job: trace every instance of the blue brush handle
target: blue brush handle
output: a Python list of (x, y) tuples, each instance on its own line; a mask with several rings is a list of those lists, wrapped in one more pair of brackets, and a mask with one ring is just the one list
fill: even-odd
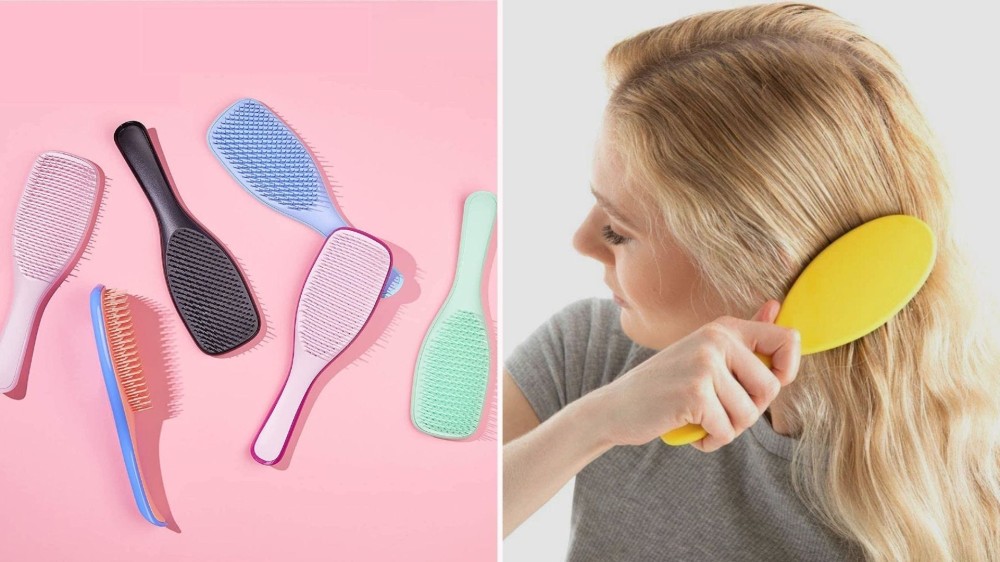
[(162, 527), (167, 523), (157, 519), (148, 500), (142, 481), (128, 421), (111, 358), (110, 349), (105, 328), (101, 297), (104, 286), (99, 284), (91, 293), (90, 300), (91, 315), (97, 348), (104, 380), (108, 394), (123, 457), (133, 494), (140, 513), (145, 519), (154, 525)]

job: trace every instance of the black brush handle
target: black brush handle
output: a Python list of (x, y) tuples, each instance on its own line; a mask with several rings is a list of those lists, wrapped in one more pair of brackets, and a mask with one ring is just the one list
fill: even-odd
[(201, 230), (180, 205), (167, 178), (160, 160), (153, 146), (146, 128), (141, 122), (129, 121), (119, 126), (114, 133), (115, 142), (150, 202), (158, 219), (164, 244), (169, 240), (172, 233), (179, 228), (190, 228), (196, 230)]

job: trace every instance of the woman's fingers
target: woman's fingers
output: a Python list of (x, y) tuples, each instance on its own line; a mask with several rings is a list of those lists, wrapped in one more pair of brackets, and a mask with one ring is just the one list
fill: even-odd
[[(756, 371), (752, 377), (743, 377), (753, 379), (753, 390), (749, 389), (736, 372), (720, 371), (715, 378), (715, 390), (719, 400), (727, 413), (731, 424), (738, 435), (754, 424), (770, 402), (766, 394), (772, 391), (771, 388), (764, 389), (772, 383), (775, 396), (780, 386), (776, 379), (755, 356), (749, 354), (751, 360), (756, 361), (765, 372), (764, 376), (770, 378), (770, 384)], [(740, 369), (746, 368), (740, 365)]]
[(737, 433), (730, 420), (728, 415), (719, 398), (715, 392), (708, 391), (703, 401), (702, 418), (700, 425), (709, 435), (691, 445), (704, 452), (712, 452), (731, 442), (736, 437)]
[[(795, 330), (772, 324), (781, 306), (777, 301), (769, 300), (762, 305), (749, 321), (725, 316), (706, 326), (704, 337), (724, 359), (716, 368), (713, 383), (715, 392), (701, 398), (702, 426), (709, 435), (695, 445), (700, 451), (711, 452), (727, 444), (755, 423), (779, 393), (781, 387), (793, 381), (797, 374), (801, 352), (800, 334)], [(772, 365), (770, 370), (754, 353), (770, 356)]]
[[(736, 341), (726, 353), (727, 365), (733, 378), (745, 395), (755, 404), (758, 415), (762, 414), (778, 394), (783, 384), (777, 374), (770, 369), (748, 348), (741, 343)], [(792, 343), (793, 351), (798, 344)], [(795, 378), (793, 373), (791, 378)]]
[(767, 322), (744, 320), (731, 317), (722, 317), (715, 322), (730, 330), (750, 351), (770, 356), (772, 365), (771, 370), (783, 386), (792, 382), (797, 374), (800, 358), (801, 338), (797, 330), (780, 326)]

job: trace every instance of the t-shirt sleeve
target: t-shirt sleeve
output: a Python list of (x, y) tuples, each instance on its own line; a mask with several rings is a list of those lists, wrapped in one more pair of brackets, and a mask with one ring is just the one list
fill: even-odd
[[(515, 348), (505, 361), (505, 368), (534, 410), (540, 421), (544, 421), (571, 402), (608, 381), (607, 368), (613, 368), (608, 356), (627, 355), (627, 348), (631, 343), (619, 336), (617, 307), (612, 302), (595, 298), (575, 302), (567, 306), (550, 318)], [(609, 353), (609, 342), (625, 348), (625, 353)]]

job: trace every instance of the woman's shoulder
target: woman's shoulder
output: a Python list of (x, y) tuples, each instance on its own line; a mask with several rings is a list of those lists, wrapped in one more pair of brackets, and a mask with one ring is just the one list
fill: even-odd
[(600, 365), (609, 371), (602, 372), (602, 379), (607, 382), (646, 358), (653, 352), (633, 342), (622, 330), (620, 322), (621, 309), (612, 299), (594, 297), (580, 300), (571, 303), (555, 314), (550, 321), (560, 332), (568, 352), (587, 357), (589, 365)]

